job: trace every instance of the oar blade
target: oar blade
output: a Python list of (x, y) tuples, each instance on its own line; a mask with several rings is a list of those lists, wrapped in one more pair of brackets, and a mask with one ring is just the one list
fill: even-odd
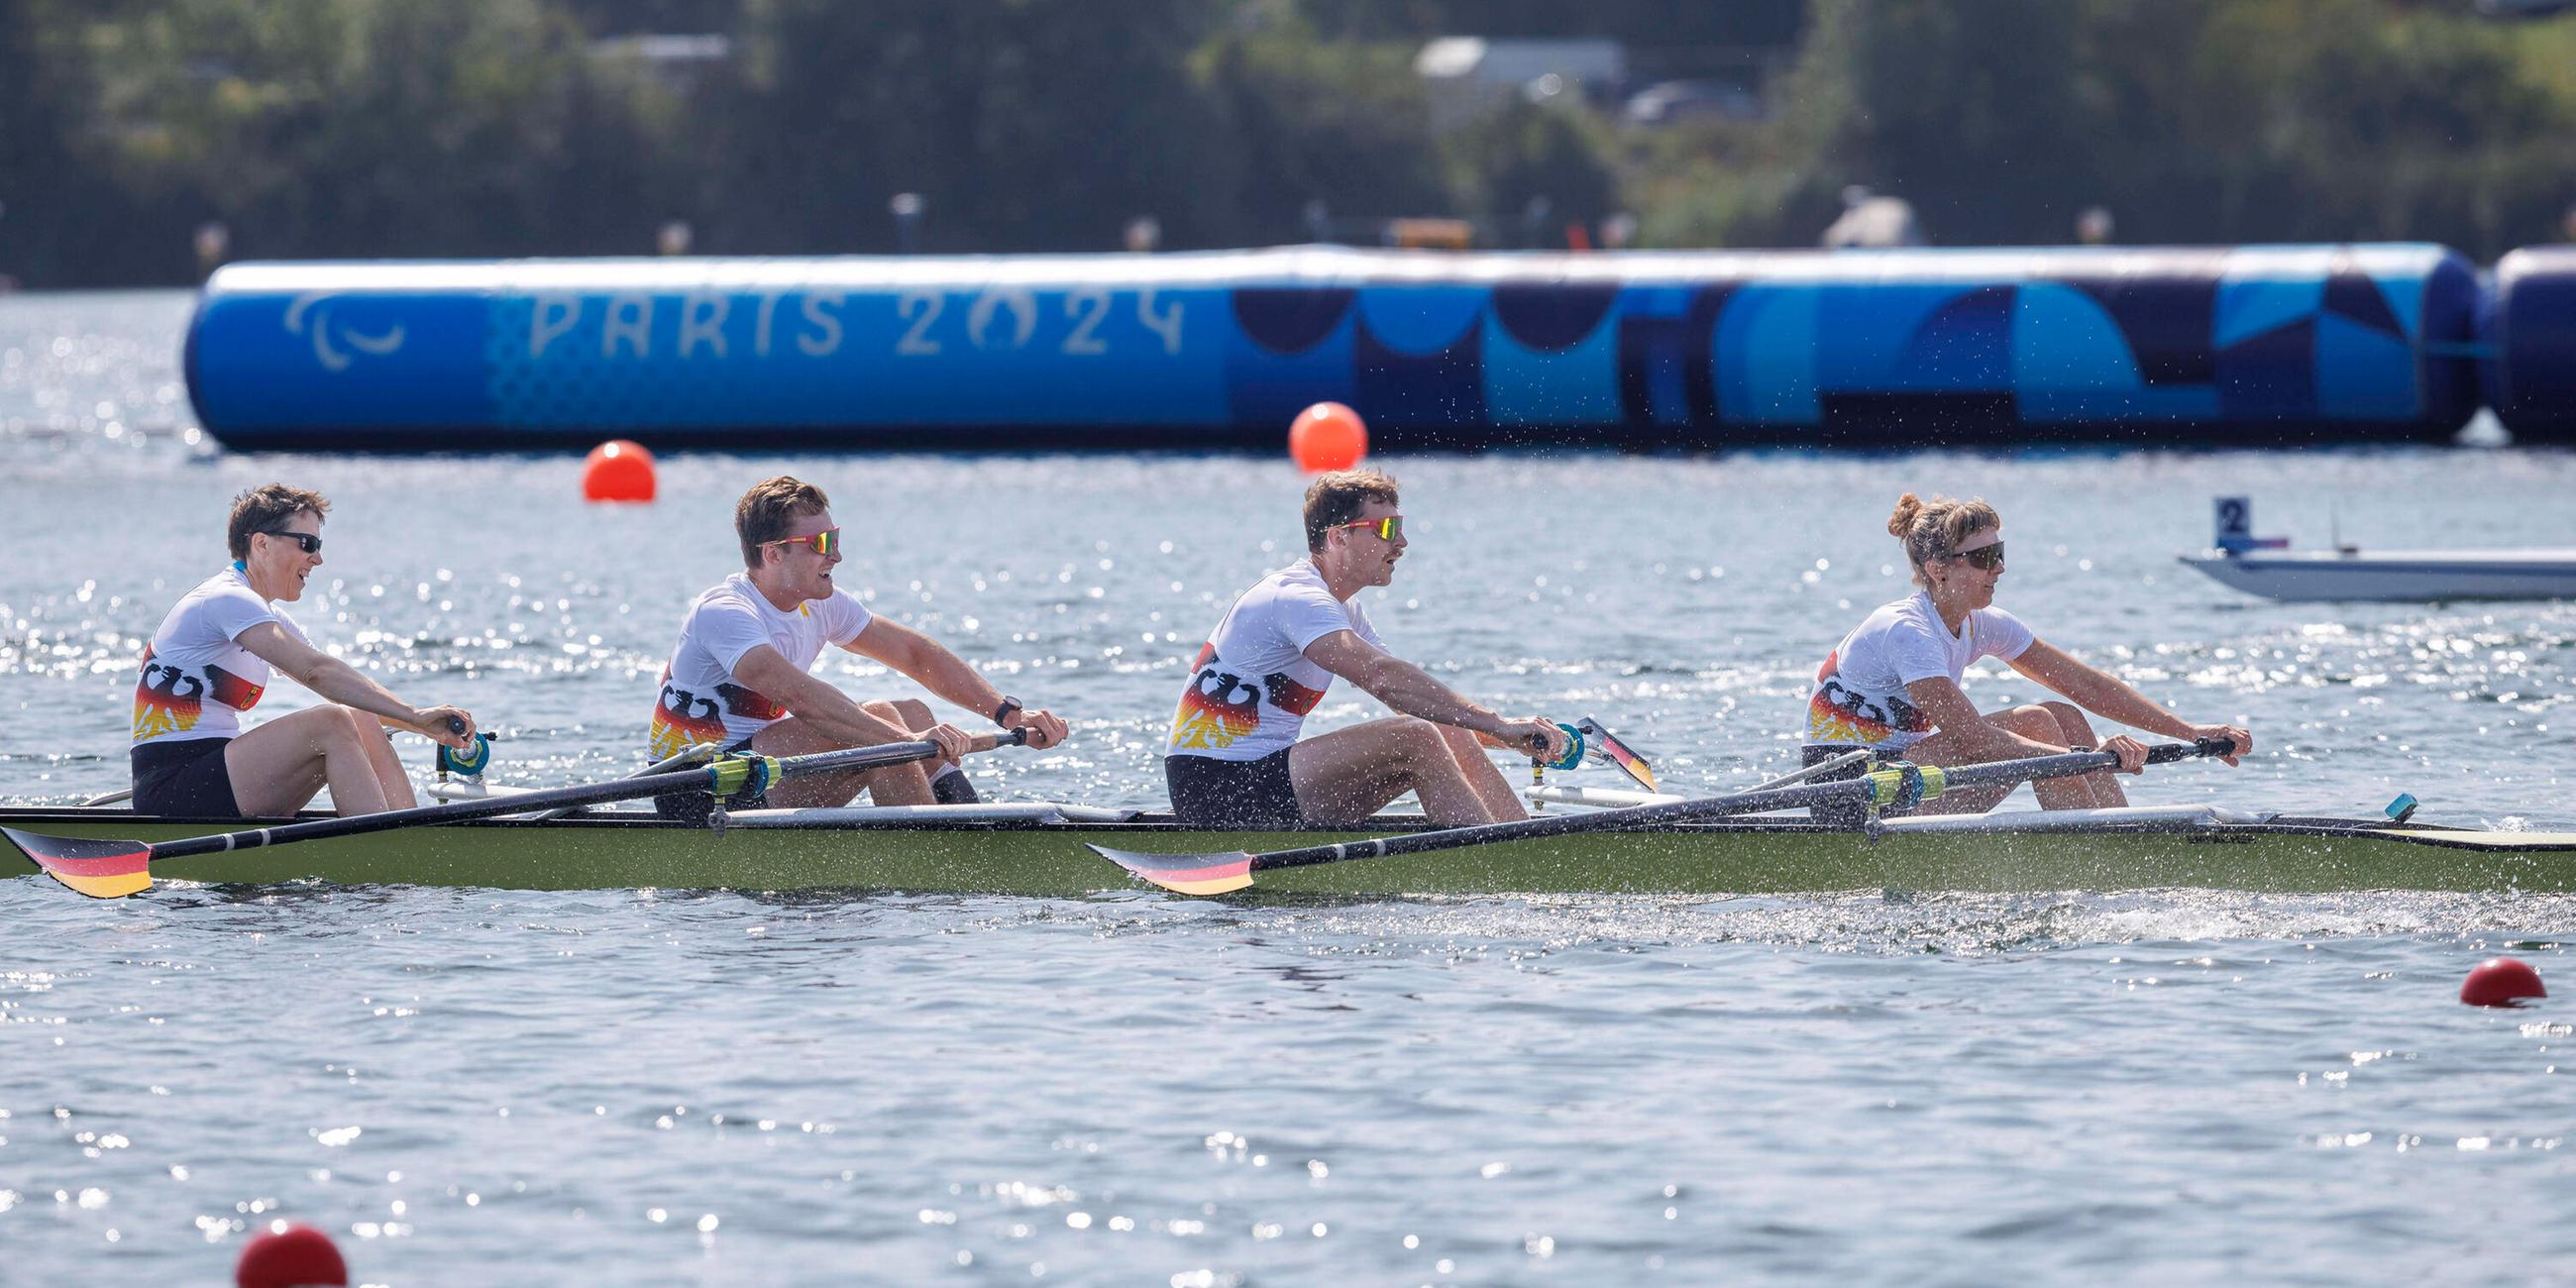
[(1585, 738), (1598, 748), (1599, 753), (1627, 776), (1650, 793), (1660, 792), (1653, 769), (1645, 758), (1622, 742), (1593, 719), (1586, 717), (1577, 725)]
[(137, 841), (67, 838), (0, 827), (1, 832), (32, 861), (70, 889), (97, 899), (122, 898), (151, 888), (149, 844)]
[(1087, 847), (1147, 882), (1182, 894), (1213, 895), (1235, 892), (1251, 886), (1252, 854), (1241, 852), (1186, 854), (1162, 854), (1119, 850), (1094, 844)]

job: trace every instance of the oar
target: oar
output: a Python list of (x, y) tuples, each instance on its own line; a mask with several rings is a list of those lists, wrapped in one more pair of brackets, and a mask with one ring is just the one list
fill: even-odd
[[(766, 757), (729, 758), (701, 768), (513, 795), (158, 842), (66, 838), (0, 827), (0, 832), (40, 867), (77, 892), (100, 898), (124, 897), (151, 888), (151, 863), (196, 855), (464, 821), (559, 807), (572, 807), (641, 798), (675, 791), (707, 790), (721, 797), (760, 791), (779, 779), (810, 773), (875, 769), (939, 756), (938, 744), (925, 740), (862, 747), (781, 759)], [(972, 750), (1025, 742), (1025, 730), (976, 736)]]
[(1609, 762), (1648, 792), (1659, 791), (1655, 774), (1647, 759), (1629, 747), (1588, 715), (1578, 722), (1577, 728), (1585, 743), (1587, 756)]
[[(1588, 832), (1629, 830), (1857, 798), (1878, 806), (1907, 805), (1953, 788), (2078, 775), (2117, 766), (2116, 754), (2098, 750), (1954, 767), (1918, 766), (1879, 770), (1854, 779), (1602, 811), (1435, 830), (1359, 842), (1321, 845), (1262, 853), (1233, 852), (1161, 854), (1116, 850), (1096, 845), (1088, 847), (1148, 882), (1188, 894), (1221, 894), (1250, 887), (1253, 872), (1419, 853)], [(2214, 737), (2191, 744), (2164, 744), (2148, 748), (2149, 764), (2233, 752), (2233, 741)]]

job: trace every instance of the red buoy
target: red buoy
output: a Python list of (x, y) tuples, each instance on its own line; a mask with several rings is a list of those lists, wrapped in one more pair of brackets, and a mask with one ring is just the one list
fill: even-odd
[(2461, 988), (2460, 999), (2463, 1003), (2480, 1006), (2505, 1006), (2524, 998), (2546, 998), (2546, 991), (2536, 971), (2518, 959), (2499, 957), (2482, 962), (2469, 973)]
[(1289, 448), (1293, 459), (1307, 472), (1316, 473), (1353, 468), (1367, 452), (1367, 429), (1356, 412), (1341, 403), (1327, 401), (1312, 405), (1296, 417), (1289, 430)]
[(592, 501), (648, 502), (654, 499), (657, 485), (654, 461), (648, 450), (630, 440), (614, 440), (599, 445), (590, 452), (584, 468), (583, 485), (585, 498)]
[(236, 1265), (236, 1288), (292, 1288), (317, 1285), (344, 1288), (350, 1282), (343, 1257), (329, 1237), (313, 1227), (278, 1222), (250, 1239)]

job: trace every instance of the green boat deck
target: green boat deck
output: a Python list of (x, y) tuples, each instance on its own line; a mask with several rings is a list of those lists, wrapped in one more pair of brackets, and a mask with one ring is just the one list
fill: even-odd
[[(1996, 827), (1864, 834), (1785, 819), (1746, 819), (1633, 832), (1592, 833), (1263, 873), (1259, 893), (1359, 896), (1567, 893), (1761, 894), (1882, 888), (2003, 892), (2191, 887), (2281, 893), (2389, 889), (2550, 892), (2576, 889), (2576, 834), (2473, 831), (2306, 818), (2185, 827), (2146, 825), (2022, 831), (1998, 817)], [(1376, 832), (1214, 832), (1183, 828), (1150, 814), (1127, 822), (953, 821), (709, 828), (613, 814), (543, 821), (483, 820), (165, 860), (154, 867), (157, 880), (265, 884), (305, 881), (554, 890), (624, 888), (849, 889), (1055, 896), (1144, 888), (1085, 845), (1160, 852), (1279, 849), (1424, 827), (1420, 820), (1392, 820)], [(118, 810), (0, 808), (0, 825), (69, 837), (162, 841), (241, 828), (242, 820), (154, 820)]]

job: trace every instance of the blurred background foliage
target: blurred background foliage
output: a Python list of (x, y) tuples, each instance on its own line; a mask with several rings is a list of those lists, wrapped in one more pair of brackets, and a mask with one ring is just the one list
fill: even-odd
[[(1935, 243), (2066, 243), (2085, 208), (2108, 210), (2124, 243), (2421, 238), (2481, 256), (2565, 235), (2576, 188), (2576, 18), (2495, 22), (2465, 0), (1599, 0), (480, 0), (0, 0), (0, 271), (34, 287), (190, 282), (211, 258), (648, 254), (675, 221), (697, 254), (1114, 250), (1147, 215), (1167, 250), (1376, 237), (1386, 217), (1442, 216), (1473, 221), (1477, 245), (1566, 245), (1570, 235), (1648, 246), (1812, 246), (1854, 184), (1908, 199)], [(1415, 60), (1431, 38), (1618, 41), (1626, 83), (1518, 87), (1468, 114), (1445, 113)], [(1637, 90), (1668, 77), (1717, 109), (1643, 119)], [(888, 207), (898, 192), (922, 199), (908, 243)], [(213, 222), (229, 240), (201, 252), (197, 231)]]

